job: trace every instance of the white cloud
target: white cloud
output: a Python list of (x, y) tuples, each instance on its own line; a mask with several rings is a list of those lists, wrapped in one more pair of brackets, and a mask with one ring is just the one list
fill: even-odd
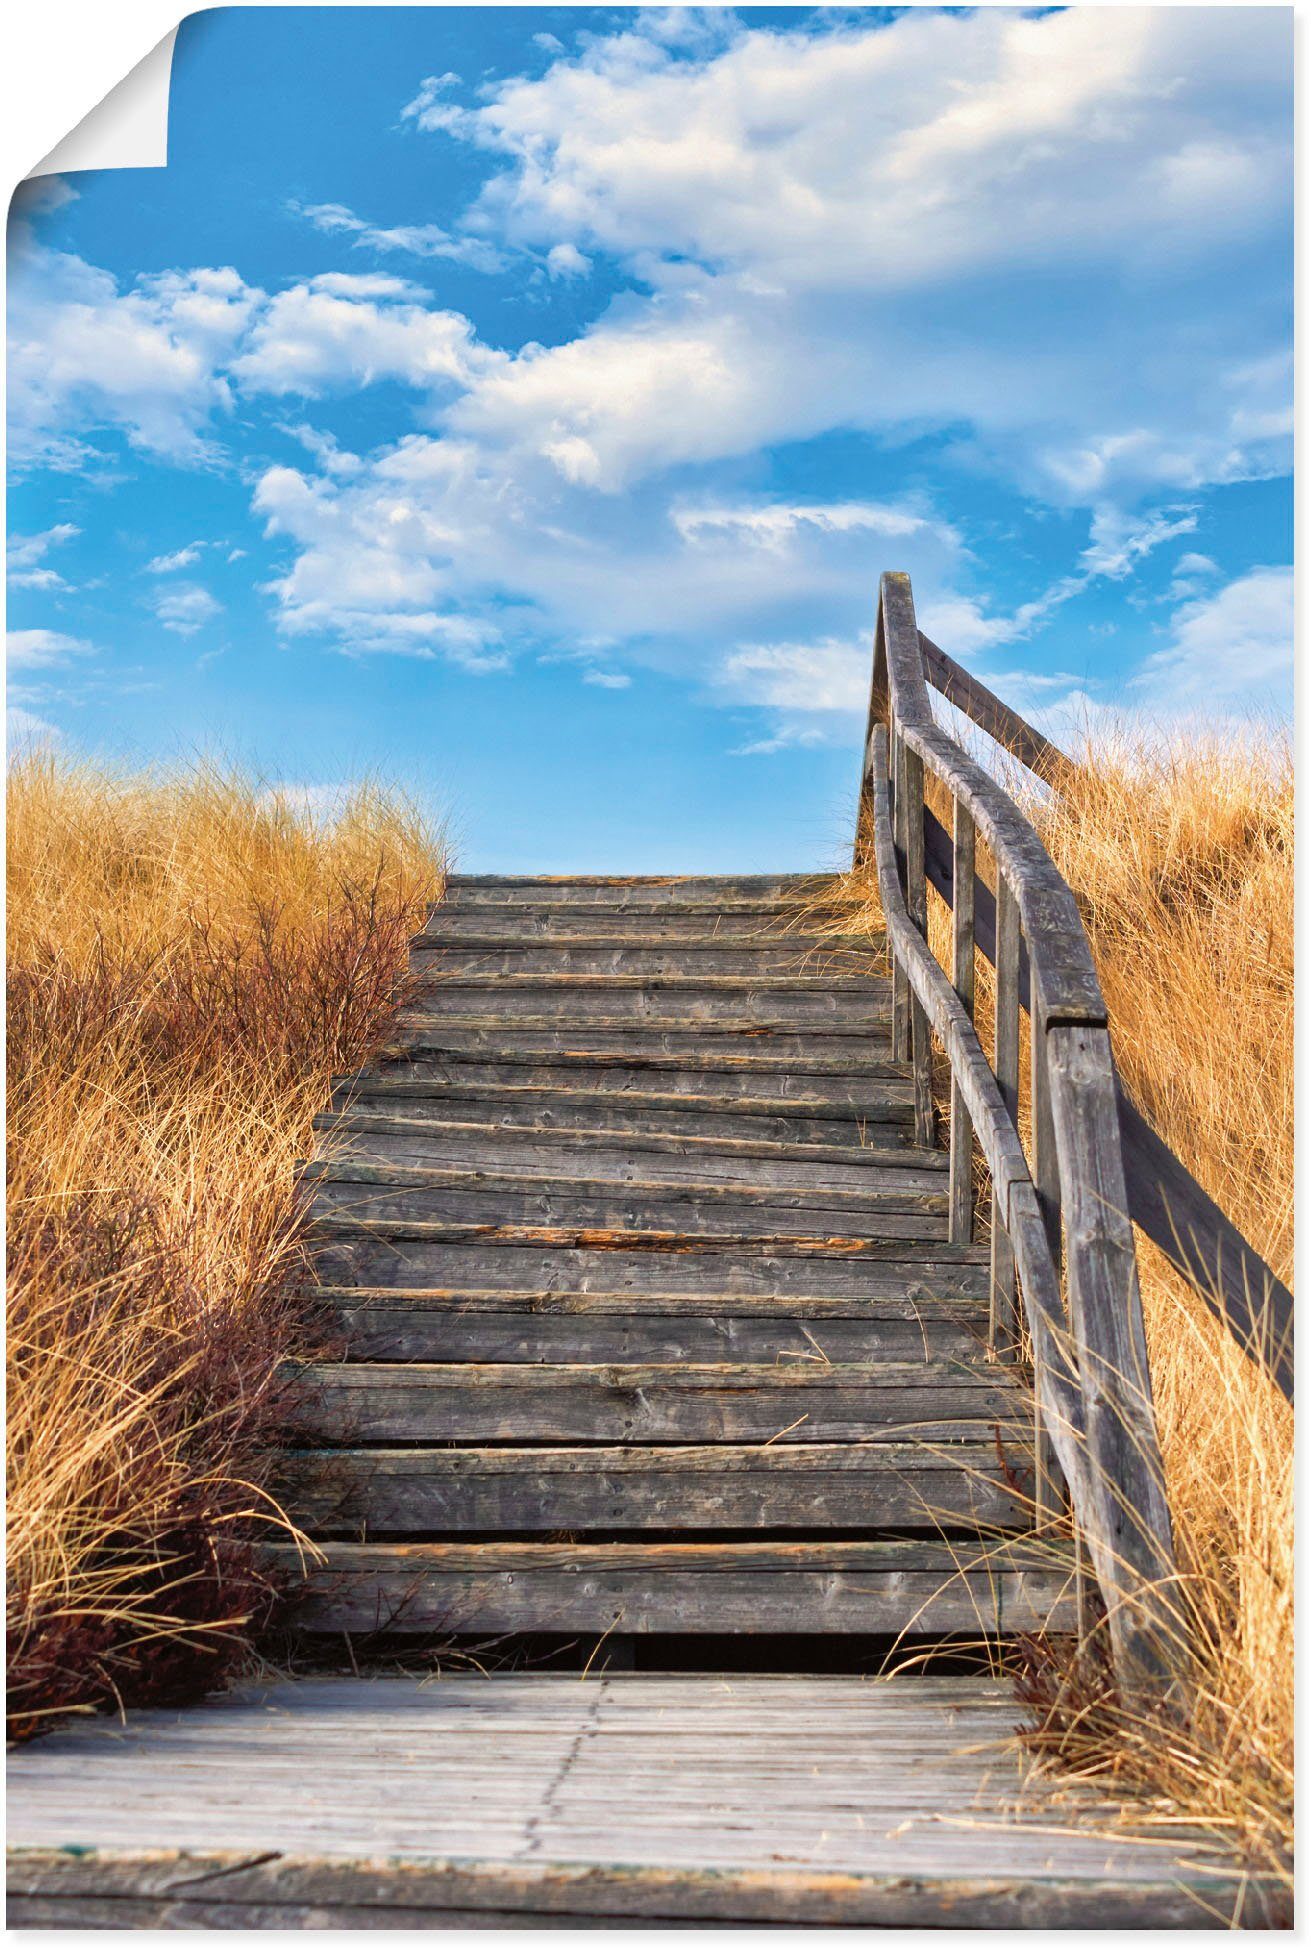
[[(966, 426), (975, 445), (1055, 500), (1095, 502), (1284, 468), (1289, 452), (1282, 293), (1214, 273), (1247, 238), (1286, 221), (1289, 171), (1288, 27), (1276, 11), (1084, 7), (1031, 16), (1009, 9), (907, 10), (890, 23), (838, 22), (823, 33), (758, 29), (677, 59), (641, 30), (589, 38), (580, 57), (500, 85), (478, 109), (453, 109), (444, 76), (408, 108), (415, 119), (505, 156), (472, 221), (527, 247), (608, 253), (650, 294), (622, 298), (577, 341), (523, 352), (477, 377), (455, 420), (460, 429), (554, 457), (568, 479), (614, 488), (659, 468), (852, 425), (896, 435)], [(1142, 334), (1172, 347), (1170, 361), (1141, 357)], [(1027, 279), (1041, 279), (1045, 303), (1022, 303)], [(1198, 302), (1206, 304), (1208, 332), (1195, 332)]]
[(338, 386), (366, 386), (389, 378), (416, 387), (431, 388), (468, 383), (476, 364), (486, 364), (490, 356), (478, 353), (469, 321), (459, 313), (429, 310), (421, 291), (405, 281), (386, 276), (320, 275), (277, 294), (258, 317), (242, 352), (231, 362), (231, 376), (246, 390), (313, 397)]
[(825, 504), (769, 503), (732, 507), (709, 505), (681, 505), (671, 510), (671, 519), (683, 538), (693, 543), (708, 535), (780, 552), (801, 531), (812, 530), (827, 535), (848, 535), (861, 531), (901, 540), (930, 530), (954, 543), (958, 538), (944, 524), (919, 513), (887, 505), (857, 502)]
[(206, 588), (193, 583), (167, 585), (152, 593), (148, 603), (163, 627), (183, 636), (193, 635), (220, 613), (223, 607)]
[(607, 689), (617, 690), (630, 688), (632, 681), (631, 676), (625, 673), (597, 670), (588, 670), (583, 673), (583, 682), (595, 686)]
[(571, 278), (584, 275), (591, 269), (591, 261), (571, 242), (562, 242), (551, 247), (546, 258), (546, 266), (551, 279)]
[(66, 580), (43, 560), (50, 550), (76, 537), (81, 531), (75, 524), (61, 522), (42, 532), (31, 535), (10, 535), (6, 547), (8, 580), (12, 586), (50, 591), (67, 588)]
[(457, 237), (435, 224), (380, 226), (372, 224), (341, 204), (304, 205), (294, 202), (288, 206), (293, 213), (304, 217), (321, 233), (351, 236), (354, 248), (366, 248), (381, 252), (397, 251), (419, 257), (453, 261), (490, 273), (504, 268), (505, 257), (485, 240), (477, 237)]
[(1205, 707), (1225, 711), (1287, 712), (1291, 695), (1294, 634), (1294, 588), (1292, 567), (1256, 567), (1209, 597), (1188, 601), (1174, 614), (1169, 645), (1146, 660), (1134, 688), (1148, 695), (1153, 708), (1171, 712)]
[(116, 428), (135, 447), (191, 464), (214, 458), (206, 429), (211, 416), (230, 406), (230, 391), (219, 369), (243, 334), (259, 298), (231, 268), (168, 272), (140, 278), (123, 293), (112, 276), (79, 258), (20, 241), (11, 261), (9, 369), (10, 451), (15, 463), (68, 467), (83, 466), (90, 452), (83, 437), (104, 427)]
[(296, 440), (310, 453), (324, 474), (337, 477), (351, 476), (359, 473), (364, 464), (359, 456), (342, 448), (332, 434), (303, 423), (284, 425), (283, 431)]
[(868, 707), (871, 653), (869, 643), (829, 638), (810, 643), (784, 643), (740, 646), (725, 658), (715, 680), (739, 701), (793, 712), (859, 714)]
[(162, 554), (151, 559), (145, 566), (146, 573), (158, 574), (169, 574), (191, 565), (199, 559), (203, 546), (199, 541), (185, 546), (171, 553)]
[(95, 646), (84, 640), (46, 627), (8, 631), (6, 638), (6, 657), (9, 668), (26, 670), (57, 668), (65, 665), (73, 658), (93, 654)]

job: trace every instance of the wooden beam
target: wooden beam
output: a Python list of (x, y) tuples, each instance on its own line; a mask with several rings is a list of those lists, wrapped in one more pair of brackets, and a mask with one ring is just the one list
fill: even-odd
[(1059, 747), (1034, 728), (976, 677), (971, 674), (920, 632), (919, 639), (927, 681), (994, 740), (1050, 784), (1074, 764)]
[[(1290, 1403), (1294, 1400), (1294, 1296), (1158, 1134), (1133, 1101), (1117, 1073), (1117, 1106), (1130, 1218), (1198, 1292), (1251, 1358), (1264, 1368)], [(928, 882), (950, 908), (953, 902), (952, 840), (942, 824), (928, 808), (925, 813), (925, 859)], [(979, 954), (996, 964), (996, 903), (992, 890), (977, 878), (974, 887), (974, 937)], [(1023, 1009), (1031, 1009), (1031, 990), (1027, 951), (1022, 944), (1018, 991)]]

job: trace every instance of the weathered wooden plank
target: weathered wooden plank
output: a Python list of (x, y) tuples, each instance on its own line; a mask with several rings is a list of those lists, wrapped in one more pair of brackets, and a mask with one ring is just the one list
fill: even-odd
[(1003, 1478), (995, 1444), (941, 1447), (918, 1443), (753, 1447), (734, 1446), (555, 1449), (292, 1450), (281, 1462), (274, 1490), (289, 1516), (320, 1541), (331, 1535), (490, 1533), (508, 1535), (569, 1531), (799, 1530), (814, 1533), (920, 1528), (935, 1532), (1019, 1529), (1028, 1525), (1024, 1455), (1015, 1453), (1013, 1486)]
[[(952, 875), (956, 898), (953, 910), (952, 951), (952, 982), (966, 1015), (973, 1021), (975, 1010), (975, 922), (976, 836), (972, 817), (963, 801), (953, 801)], [(953, 1241), (968, 1242), (974, 1237), (974, 1138), (968, 1108), (961, 1085), (953, 1079), (951, 1090), (950, 1131), (950, 1191), (949, 1236)]]
[(858, 1106), (911, 1098), (908, 1071), (866, 1041), (858, 1060), (834, 1056), (825, 1042), (805, 1051), (802, 1064), (781, 1059), (772, 1042), (746, 1053), (724, 1052), (713, 1039), (698, 1045), (693, 1055), (650, 1052), (620, 1055), (602, 1052), (575, 1051), (546, 1054), (521, 1050), (509, 1039), (501, 1051), (491, 1054), (449, 1052), (420, 1045), (385, 1047), (382, 1062), (391, 1050), (411, 1068), (404, 1072), (380, 1068), (375, 1075), (419, 1082), (435, 1080), (459, 1083), (580, 1085), (609, 1090), (652, 1090), (667, 1094), (755, 1100), (772, 1105), (779, 1098), (799, 1104)]
[(679, 1136), (593, 1133), (584, 1128), (522, 1133), (496, 1126), (451, 1122), (432, 1125), (368, 1114), (354, 1108), (336, 1117), (317, 1119), (316, 1158), (342, 1165), (355, 1161), (428, 1171), (485, 1170), (503, 1179), (521, 1170), (537, 1178), (570, 1177), (584, 1169), (589, 1182), (657, 1182), (792, 1190), (943, 1192), (945, 1186), (943, 1155), (912, 1148), (813, 1148), (698, 1142)]
[(877, 997), (887, 996), (888, 983), (872, 959), (869, 945), (834, 951), (785, 939), (775, 946), (724, 944), (712, 937), (616, 943), (583, 937), (499, 943), (440, 944), (423, 935), (410, 946), (410, 975), (427, 985), (499, 982), (526, 988), (535, 983), (622, 984), (629, 987), (677, 985), (677, 989), (734, 995), (744, 990), (786, 995), (825, 990)]
[(597, 1055), (628, 1064), (641, 1057), (671, 1057), (709, 1069), (720, 1069), (725, 1059), (753, 1058), (759, 1070), (821, 1071), (824, 1059), (839, 1073), (853, 1064), (876, 1076), (879, 1061), (870, 1057), (871, 1036), (878, 1028), (872, 1021), (860, 1035), (842, 1023), (817, 1021), (792, 1030), (760, 1016), (701, 1022), (696, 1029), (667, 1027), (678, 1017), (666, 1021), (595, 1017), (574, 1025), (570, 1019), (525, 1017), (509, 1022), (497, 1015), (464, 1018), (402, 1013), (396, 1022), (393, 1042), (383, 1048), (382, 1057), (412, 1061), (424, 1054), (480, 1053), (503, 1063), (509, 1054), (545, 1059)]
[(336, 1215), (380, 1226), (421, 1222), (578, 1227), (604, 1230), (665, 1230), (674, 1234), (737, 1235), (753, 1229), (784, 1234), (820, 1235), (846, 1229), (886, 1240), (937, 1240), (945, 1236), (945, 1195), (893, 1192), (855, 1195), (836, 1192), (703, 1186), (546, 1180), (455, 1173), (443, 1184), (437, 1174), (391, 1181), (382, 1177), (382, 1169), (355, 1163), (338, 1168), (327, 1162), (310, 1162), (303, 1175), (314, 1191), (310, 1211), (315, 1221)]
[(586, 1130), (593, 1133), (618, 1132), (682, 1138), (695, 1144), (726, 1140), (731, 1147), (796, 1146), (869, 1152), (874, 1160), (879, 1152), (894, 1149), (922, 1164), (938, 1158), (913, 1147), (906, 1132), (910, 1108), (895, 1096), (860, 1111), (834, 1104), (830, 1115), (795, 1101), (745, 1101), (745, 1109), (736, 1110), (732, 1099), (685, 1094), (585, 1091), (549, 1086), (449, 1086), (441, 1082), (380, 1077), (340, 1087), (333, 1097), (336, 1111), (411, 1120), (430, 1128), (465, 1122), (510, 1131)]
[(918, 633), (925, 674), (929, 682), (970, 719), (1033, 772), (1050, 783), (1058, 782), (1072, 764), (1059, 747), (1027, 722), (989, 688), (939, 648), (922, 631)]
[[(1005, 877), (999, 875), (997, 908), (998, 928), (995, 996), (995, 1031), (994, 1070), (1006, 1115), (1012, 1128), (1018, 1131), (1019, 1043), (1019, 1008), (1018, 991), (1020, 915), (1015, 895)], [(1007, 1201), (1005, 1191), (993, 1190), (991, 1231), (992, 1267), (992, 1340), (994, 1348), (1006, 1359), (1013, 1357), (1019, 1337), (1015, 1253), (1007, 1232)]]
[(654, 1313), (637, 1310), (632, 1296), (606, 1296), (607, 1309), (547, 1308), (502, 1300), (500, 1309), (470, 1308), (457, 1298), (433, 1305), (406, 1294), (389, 1300), (356, 1300), (359, 1290), (347, 1289), (337, 1298), (315, 1294), (316, 1303), (333, 1325), (349, 1360), (453, 1362), (644, 1363), (775, 1362), (803, 1357), (839, 1362), (885, 1359), (970, 1359), (980, 1354), (987, 1325), (937, 1304), (906, 1305), (891, 1314), (864, 1302), (861, 1314), (786, 1312), (781, 1301), (766, 1315), (742, 1315), (727, 1297), (710, 1312), (704, 1301)]
[(349, 1363), (296, 1365), (287, 1372), (295, 1387), (286, 1422), (295, 1435), (333, 1443), (545, 1441), (650, 1442), (819, 1442), (904, 1433), (925, 1440), (988, 1440), (998, 1424), (1009, 1431), (1025, 1423), (1027, 1404), (989, 1368), (950, 1364), (826, 1363), (816, 1359), (778, 1365), (619, 1365)]
[[(1117, 1074), (1117, 1104), (1130, 1218), (1182, 1273), (1250, 1355), (1267, 1369), (1290, 1402), (1293, 1398), (1294, 1307), (1292, 1295), (1219, 1206), (1168, 1147), (1129, 1096)], [(946, 902), (951, 904), (950, 843), (932, 811), (926, 811), (926, 849), (931, 883)], [(995, 960), (994, 897), (983, 883), (976, 881), (978, 947), (988, 960)], [(1020, 994), (1023, 1007), (1031, 1005), (1027, 955), (1022, 946)]]
[[(603, 1632), (621, 1623), (624, 1632), (899, 1632), (994, 1634), (1069, 1628), (1069, 1568), (1064, 1554), (1014, 1544), (960, 1549), (911, 1541), (807, 1543), (598, 1545), (489, 1544), (358, 1545), (334, 1541), (288, 1599), (290, 1622), (305, 1631), (541, 1632)], [(300, 1573), (293, 1547), (269, 1546), (260, 1553), (272, 1572)]]
[(1077, 1513), (1108, 1612), (1108, 1626), (1123, 1684), (1157, 1691), (1170, 1685), (1180, 1666), (1179, 1648), (1187, 1631), (1176, 1586), (1170, 1514), (1157, 1438), (1132, 1230), (1128, 1219), (1108, 1032), (1091, 1026), (1048, 1024), (1047, 1043), (1051, 1105), (1070, 1248), (1067, 1273), (1072, 1336), (1085, 1404), (1092, 1505)]
[(316, 1224), (314, 1263), (321, 1279), (340, 1285), (493, 1287), (516, 1293), (662, 1292), (674, 1288), (685, 1295), (808, 1297), (822, 1284), (826, 1296), (874, 1300), (894, 1294), (916, 1300), (987, 1295), (986, 1250), (935, 1243), (926, 1261), (903, 1242), (748, 1235), (711, 1237), (562, 1228), (556, 1229), (410, 1223), (379, 1232), (347, 1217), (332, 1217)]

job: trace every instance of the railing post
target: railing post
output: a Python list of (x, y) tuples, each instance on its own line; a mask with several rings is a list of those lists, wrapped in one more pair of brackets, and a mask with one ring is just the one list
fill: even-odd
[[(904, 890), (906, 886), (906, 839), (905, 748), (894, 719), (890, 744), (890, 770), (894, 839), (899, 877)], [(909, 1018), (910, 988), (906, 973), (893, 958), (892, 1030), (892, 1054), (895, 1062), (904, 1062), (909, 1054)]]
[[(922, 759), (903, 741), (902, 773), (905, 807), (904, 815), (906, 894), (909, 917), (927, 942), (928, 914), (924, 842), (924, 769)], [(927, 1149), (935, 1142), (935, 1126), (932, 1096), (930, 1030), (927, 1015), (917, 995), (911, 990), (909, 998), (910, 1033), (916, 1144)]]
[[(1032, 1176), (1055, 1273), (1059, 1284), (1061, 1269), (1061, 1216), (1059, 1167), (1052, 1111), (1046, 1021), (1035, 986), (1030, 987), (1030, 1044)], [(1064, 1502), (1051, 1442), (1041, 1411), (1041, 1379), (1037, 1373), (1040, 1357), (1035, 1350), (1035, 1439), (1034, 1443), (1036, 1524), (1040, 1527), (1060, 1513)]]
[[(952, 982), (971, 1021), (975, 1010), (975, 895), (976, 829), (971, 813), (959, 797), (953, 799), (953, 923)], [(970, 1243), (974, 1232), (973, 1129), (963, 1092), (953, 1076), (951, 1101), (949, 1195), (949, 1239), (954, 1243)]]
[[(1019, 912), (1013, 891), (999, 867), (997, 875), (995, 1037), (994, 1072), (1008, 1116), (1014, 1126), (1018, 1119), (1019, 1039)], [(994, 1193), (991, 1212), (991, 1292), (990, 1331), (992, 1348), (1013, 1360), (1018, 1344), (1015, 1257), (1006, 1229), (1007, 1215)]]

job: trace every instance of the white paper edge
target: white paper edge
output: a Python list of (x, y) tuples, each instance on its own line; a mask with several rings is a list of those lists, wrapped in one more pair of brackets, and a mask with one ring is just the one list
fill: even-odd
[(167, 165), (169, 99), (174, 46), (178, 29), (174, 27), (31, 172), (27, 180), (42, 176), (100, 169), (162, 167)]

